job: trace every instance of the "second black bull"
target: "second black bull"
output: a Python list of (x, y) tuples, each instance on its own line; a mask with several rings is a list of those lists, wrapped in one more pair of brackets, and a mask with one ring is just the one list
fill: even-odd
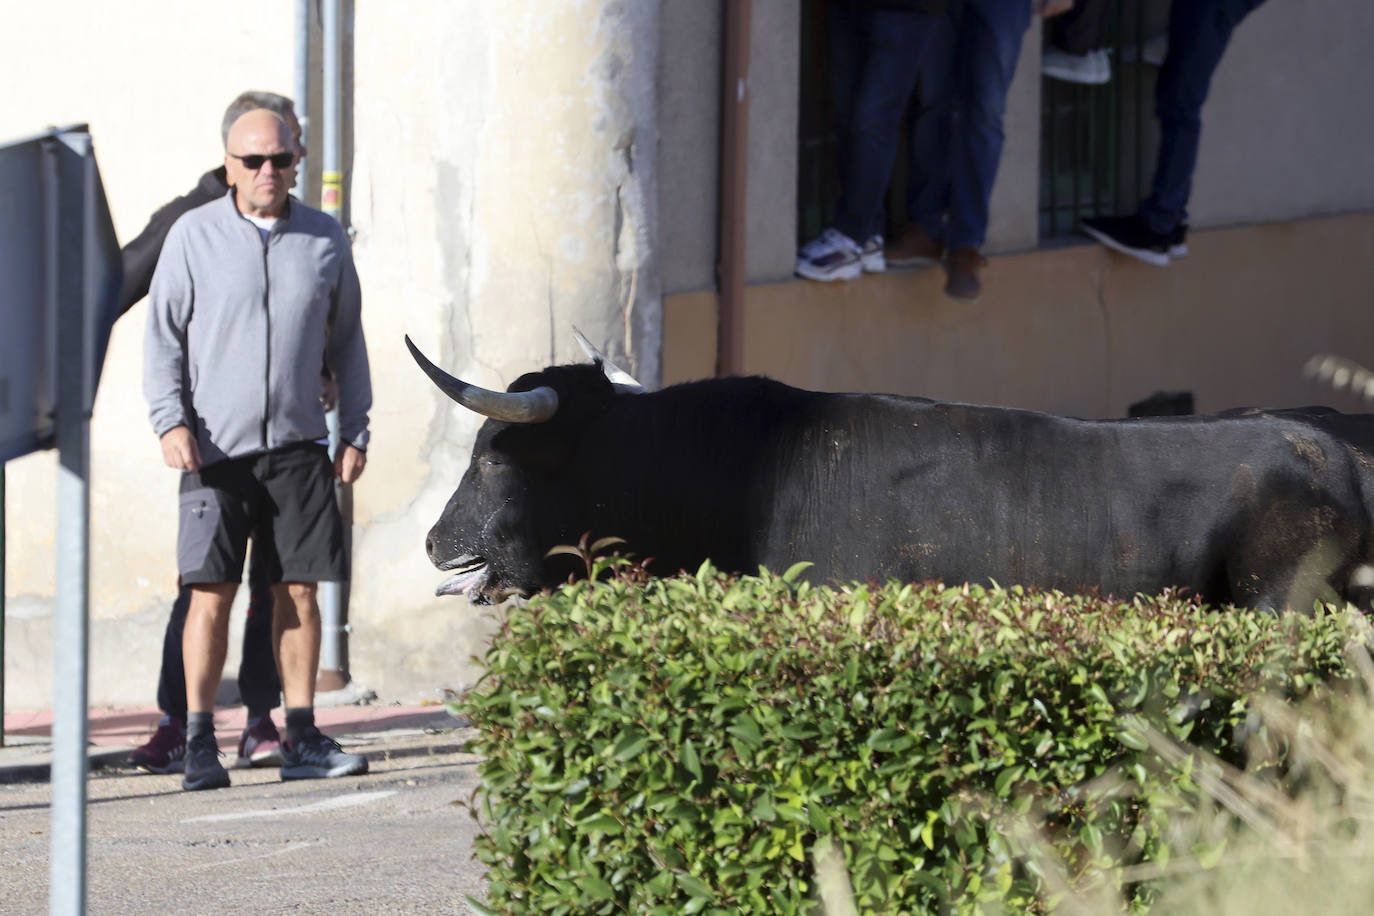
[(565, 365), (523, 375), (504, 394), (474, 387), (434, 367), (406, 338), (415, 359), (446, 395), (489, 417), (478, 432), (470, 465), (426, 541), (431, 561), (454, 574), (436, 590), (486, 603), (559, 585), (573, 572), (567, 557), (546, 557), (551, 547), (576, 543), (583, 534), (619, 537), (659, 575), (694, 569), (709, 557), (721, 569), (748, 572), (810, 560), (812, 581), (885, 579), (996, 582), (1128, 596), (1181, 586), (1213, 603), (1308, 611), (1316, 599), (1364, 598), (1356, 586), (1371, 559), (1374, 418), (1316, 408), (1125, 420), (1078, 420), (1034, 412), (886, 395), (810, 392), (759, 377), (705, 380), (640, 394), (613, 384), (598, 365)]

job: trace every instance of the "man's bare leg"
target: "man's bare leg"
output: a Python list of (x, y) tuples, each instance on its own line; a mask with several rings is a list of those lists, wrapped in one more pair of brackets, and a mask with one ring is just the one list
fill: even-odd
[(227, 649), (230, 610), (238, 583), (193, 584), (183, 634), (183, 657), (187, 690), (187, 753), (182, 784), (186, 790), (196, 790), (220, 788), (230, 785), (228, 773), (218, 761), (219, 754), (214, 734), (213, 712)]
[(321, 624), (317, 600), (317, 583), (290, 582), (274, 585), (273, 641), (285, 704), (289, 708), (313, 707), (314, 690), (320, 652)]
[(213, 712), (227, 652), (230, 609), (239, 583), (191, 584), (190, 602), (183, 632), (183, 654), (188, 712)]
[(336, 742), (321, 734), (315, 726), (313, 706), (321, 640), (321, 624), (315, 583), (289, 582), (274, 586), (274, 638), (285, 706), (286, 732), (281, 773), (283, 779), (327, 778), (365, 773), (369, 767), (364, 755), (346, 753)]

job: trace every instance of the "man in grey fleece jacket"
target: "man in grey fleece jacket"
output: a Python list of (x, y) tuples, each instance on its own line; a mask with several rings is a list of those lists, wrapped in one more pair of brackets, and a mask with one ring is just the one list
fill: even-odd
[[(166, 464), (181, 471), (178, 570), (192, 593), (183, 639), (188, 708), (185, 789), (228, 786), (228, 772), (220, 765), (213, 730), (214, 701), (227, 649), (229, 610), (241, 576), (249, 536), (269, 560), (275, 600), (273, 634), (287, 713), (281, 778), (319, 778), (366, 772), (366, 757), (346, 753), (314, 727), (313, 701), (320, 642), (316, 584), (345, 575), (342, 524), (333, 495), (333, 476), (351, 484), (364, 471), (371, 397), (368, 362), (360, 318), (361, 295), (346, 236), (335, 220), (287, 197), (295, 144), (284, 121), (263, 108), (243, 115), (228, 133), (225, 166), (231, 189), (224, 197), (185, 213), (169, 231), (151, 284), (143, 385)], [(322, 440), (327, 434), (318, 378), (322, 357), (339, 381), (340, 447), (332, 469)]]

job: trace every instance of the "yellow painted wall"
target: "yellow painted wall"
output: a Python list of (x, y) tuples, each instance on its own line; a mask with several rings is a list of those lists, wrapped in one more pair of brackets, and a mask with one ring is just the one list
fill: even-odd
[[(1282, 406), (1317, 403), (1361, 411), (1362, 402), (1304, 378), (1303, 366), (1314, 353), (1335, 352), (1374, 366), (1374, 213), (1192, 233), (1189, 254), (1160, 269), (1089, 243), (992, 258), (984, 274), (984, 295), (977, 305), (962, 304), (944, 296), (941, 269), (870, 276), (841, 284), (798, 280), (747, 287), (745, 310), (744, 372), (764, 374), (801, 387), (823, 390), (878, 391), (1040, 409), (1084, 417), (1123, 416), (1129, 404), (1160, 390), (1192, 390), (1200, 412), (1244, 405)], [(710, 292), (675, 295), (665, 299), (665, 384), (713, 374), (716, 296)]]

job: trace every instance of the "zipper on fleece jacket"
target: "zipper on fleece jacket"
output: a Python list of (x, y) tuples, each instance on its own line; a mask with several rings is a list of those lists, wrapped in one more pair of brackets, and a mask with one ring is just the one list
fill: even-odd
[(263, 300), (265, 324), (264, 395), (261, 429), (261, 444), (263, 452), (268, 449), (268, 426), (270, 411), (271, 346), (272, 326), (270, 307), (270, 274), (268, 256), (268, 248), (272, 232), (268, 231), (267, 238), (262, 239), (264, 286), (264, 296)]

